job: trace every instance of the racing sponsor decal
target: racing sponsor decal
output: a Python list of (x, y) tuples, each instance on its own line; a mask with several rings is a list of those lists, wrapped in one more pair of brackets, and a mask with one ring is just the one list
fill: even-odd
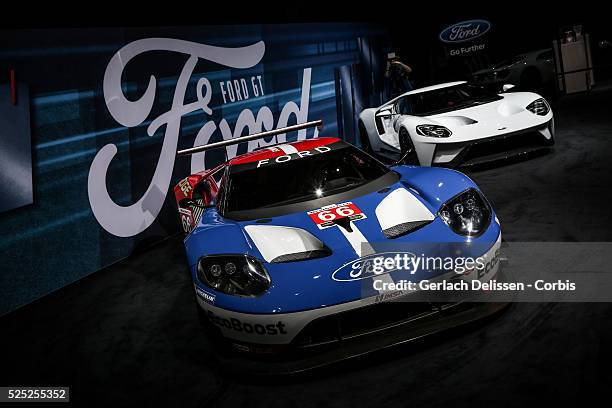
[(199, 223), (205, 209), (203, 199), (195, 200), (195, 204), (191, 205), (186, 208), (178, 207), (179, 215), (184, 232), (187, 233), (191, 232)]
[(182, 180), (178, 184), (181, 191), (184, 195), (186, 197), (188, 197), (193, 188), (190, 183), (188, 178), (186, 178)]
[(283, 145), (274, 146), (267, 149), (269, 150), (276, 153), (277, 152), (282, 152), (285, 154), (294, 154), (298, 153), (298, 151), (294, 146), (287, 144), (281, 144)]
[(193, 228), (194, 224), (194, 218), (192, 212), (188, 209), (179, 207), (178, 209), (182, 227), (185, 233), (189, 233)]
[(196, 285), (194, 283), (194, 286), (197, 296), (201, 299), (211, 304), (215, 303), (216, 296), (205, 291), (201, 289)]
[(237, 332), (260, 335), (273, 335), (271, 336), (288, 334), (285, 324), (280, 320), (275, 323), (268, 323), (264, 324), (258, 323), (252, 323), (244, 322), (234, 317), (226, 318), (219, 316), (209, 310), (207, 313), (211, 322), (221, 328)]
[(296, 159), (300, 159), (304, 157), (312, 156), (318, 154), (326, 153), (332, 150), (332, 148), (328, 146), (319, 146), (310, 150), (298, 151), (294, 153), (285, 153), (290, 150), (286, 150), (280, 149), (286, 154), (273, 158), (267, 158), (257, 161), (256, 168), (273, 164), (279, 164), (287, 162)]
[(374, 303), (381, 303), (388, 302), (401, 297), (409, 293), (410, 293), (410, 291), (402, 290), (395, 290), (397, 291), (382, 292), (378, 294), (375, 298)]
[(331, 227), (336, 226), (348, 242), (353, 248), (358, 257), (364, 255), (373, 253), (371, 246), (366, 238), (353, 222), (359, 220), (368, 218), (352, 201), (339, 204), (334, 204), (314, 210), (308, 211), (307, 213), (320, 230)]
[(203, 214), (205, 208), (204, 207), (204, 203), (203, 199), (199, 199), (195, 201), (196, 205), (192, 206), (193, 222), (193, 228), (198, 225)]
[(344, 203), (330, 205), (317, 209), (309, 211), (307, 213), (320, 230), (338, 225), (335, 221), (341, 218), (347, 218), (351, 221), (361, 220), (368, 217), (353, 203), (349, 201)]

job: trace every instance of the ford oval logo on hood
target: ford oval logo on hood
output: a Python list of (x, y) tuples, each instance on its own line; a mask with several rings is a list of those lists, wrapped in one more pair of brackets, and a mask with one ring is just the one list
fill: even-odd
[[(407, 258), (415, 258), (414, 254), (410, 252), (387, 252), (383, 253), (378, 253), (364, 256), (347, 263), (341, 266), (332, 273), (332, 279), (339, 282), (347, 282), (360, 280), (382, 275), (395, 271), (397, 269), (386, 269), (376, 262), (377, 258), (379, 260), (389, 257), (394, 257), (399, 254), (403, 258), (405, 254)], [(410, 266), (406, 270), (408, 273), (412, 272)]]
[(475, 19), (477, 20), (468, 20), (454, 24), (446, 28), (439, 34), (439, 38), (442, 42), (449, 43), (458, 43), (473, 40), (483, 35), (489, 31), (492, 25), (486, 20)]

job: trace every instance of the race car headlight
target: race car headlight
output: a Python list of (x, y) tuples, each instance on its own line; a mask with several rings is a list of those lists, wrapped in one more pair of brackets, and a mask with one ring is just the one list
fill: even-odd
[(267, 272), (261, 263), (256, 259), (248, 255), (214, 255), (201, 257), (197, 266), (197, 275), (200, 281), (212, 288), (218, 291), (231, 295), (246, 297), (256, 297), (261, 295), (269, 289), (271, 280)]
[(530, 103), (526, 108), (526, 109), (537, 115), (541, 116), (545, 116), (550, 110), (550, 108), (548, 104), (544, 98), (540, 98)]
[(443, 126), (437, 125), (417, 125), (416, 130), (417, 134), (424, 136), (442, 138), (450, 137), (452, 133), (449, 129)]
[(491, 209), (488, 203), (477, 189), (470, 188), (446, 202), (439, 211), (439, 214), (442, 219), (452, 230), (458, 234), (466, 236), (477, 236), (483, 233), (490, 224), (491, 216)]

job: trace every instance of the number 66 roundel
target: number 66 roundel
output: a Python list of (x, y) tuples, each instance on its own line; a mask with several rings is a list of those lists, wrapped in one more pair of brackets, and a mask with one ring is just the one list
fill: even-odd
[(352, 221), (354, 221), (367, 218), (356, 205), (351, 202), (347, 202), (339, 204), (334, 204), (314, 210), (308, 211), (307, 213), (310, 217), (321, 230), (335, 225), (334, 220), (341, 218), (348, 218)]

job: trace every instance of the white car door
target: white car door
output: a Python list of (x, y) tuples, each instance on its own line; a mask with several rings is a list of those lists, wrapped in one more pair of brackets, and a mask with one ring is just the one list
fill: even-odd
[(399, 143), (397, 130), (396, 123), (400, 115), (396, 112), (397, 101), (396, 103), (382, 108), (376, 113), (376, 119), (382, 126), (384, 133), (380, 134), (380, 139), (387, 144), (399, 149)]

